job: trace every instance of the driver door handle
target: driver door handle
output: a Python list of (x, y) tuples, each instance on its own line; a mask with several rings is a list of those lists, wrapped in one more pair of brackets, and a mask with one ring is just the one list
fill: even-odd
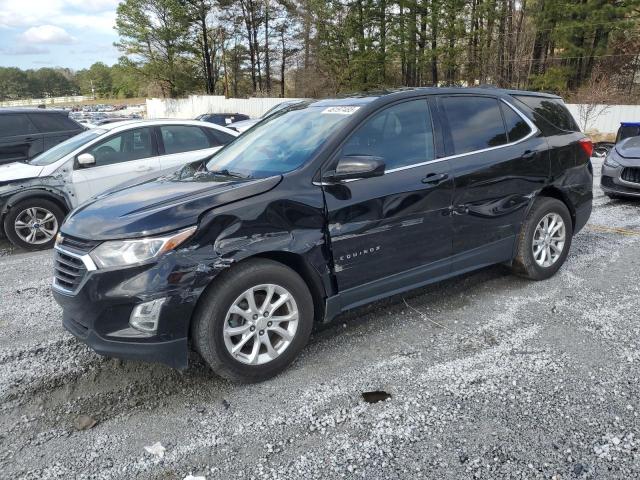
[(147, 166), (140, 166), (135, 168), (135, 172), (144, 172), (151, 171), (152, 169), (151, 167)]
[(438, 174), (434, 173), (429, 173), (422, 179), (422, 183), (432, 185), (437, 185), (449, 178), (447, 173), (442, 173)]

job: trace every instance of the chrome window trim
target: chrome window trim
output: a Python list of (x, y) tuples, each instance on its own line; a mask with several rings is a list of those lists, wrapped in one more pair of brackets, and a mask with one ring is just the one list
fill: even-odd
[[(530, 133), (524, 137), (514, 142), (487, 148), (443, 157), (418, 163), (386, 170), (383, 176), (388, 174), (436, 163), (464, 157), (467, 156), (513, 146), (528, 140), (540, 132), (533, 122), (527, 117), (515, 106), (503, 98), (496, 99), (501, 101), (519, 115), (531, 129)], [(337, 185), (333, 183), (319, 182), (313, 182), (314, 185), (319, 186), (326, 186)], [(354, 181), (367, 180), (365, 179), (350, 179), (337, 183), (338, 184), (349, 183)]]

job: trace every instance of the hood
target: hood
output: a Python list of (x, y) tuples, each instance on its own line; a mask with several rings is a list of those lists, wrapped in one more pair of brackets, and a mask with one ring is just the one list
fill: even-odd
[(640, 135), (635, 137), (631, 137), (624, 140), (617, 144), (615, 148), (618, 154), (626, 159), (640, 159)]
[(189, 175), (184, 175), (184, 169), (172, 175), (158, 178), (134, 185), (112, 190), (80, 206), (71, 213), (61, 228), (62, 233), (83, 239), (100, 240), (134, 238), (153, 235), (188, 227), (196, 224), (203, 213), (213, 208), (269, 191), (279, 183), (282, 177), (280, 175), (263, 179), (247, 180), (208, 174), (195, 174), (191, 170)]
[(25, 163), (16, 162), (7, 164), (0, 165), (0, 183), (5, 182), (10, 182), (16, 180), (21, 180), (38, 177), (42, 171), (44, 167), (32, 165)]

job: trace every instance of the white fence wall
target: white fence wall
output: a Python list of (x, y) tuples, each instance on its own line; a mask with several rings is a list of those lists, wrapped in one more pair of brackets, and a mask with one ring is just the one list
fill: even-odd
[[(596, 118), (589, 121), (587, 128), (588, 131), (596, 130), (602, 133), (613, 133), (617, 132), (621, 122), (628, 121), (640, 122), (640, 105), (612, 105), (605, 111)], [(567, 106), (577, 122), (582, 128), (582, 122), (579, 113), (579, 105), (575, 104), (568, 104)]]
[(198, 115), (206, 113), (242, 113), (248, 115), (252, 118), (256, 118), (260, 116), (272, 107), (284, 101), (293, 100), (288, 98), (262, 98), (240, 99), (227, 99), (223, 96), (202, 96), (194, 95), (184, 99), (147, 99), (146, 103), (147, 109), (147, 118), (151, 119), (156, 118), (169, 118), (190, 119), (194, 118)]
[(28, 99), (8, 101), (4, 101), (0, 102), (0, 107), (10, 107), (31, 106), (60, 104), (67, 103), (80, 103), (80, 102), (93, 99), (92, 97), (86, 96), (67, 96), (65, 97), (54, 97), (35, 99)]
[[(194, 96), (184, 99), (147, 99), (147, 118), (171, 118), (190, 119), (204, 113), (241, 113), (246, 114), (253, 118), (259, 117), (270, 108), (283, 101), (292, 99), (272, 98), (228, 99), (222, 96)], [(589, 122), (588, 130), (596, 130), (602, 133), (615, 133), (621, 121), (640, 121), (640, 105), (612, 105), (608, 110)], [(567, 104), (569, 109), (578, 123), (581, 124), (578, 110), (579, 106), (575, 104)]]

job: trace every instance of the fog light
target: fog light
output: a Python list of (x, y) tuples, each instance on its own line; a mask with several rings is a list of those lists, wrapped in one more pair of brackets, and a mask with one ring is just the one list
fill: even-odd
[(155, 333), (157, 330), (159, 317), (162, 306), (166, 300), (166, 298), (162, 298), (140, 304), (135, 307), (130, 316), (130, 325), (134, 328), (143, 332), (150, 333)]

